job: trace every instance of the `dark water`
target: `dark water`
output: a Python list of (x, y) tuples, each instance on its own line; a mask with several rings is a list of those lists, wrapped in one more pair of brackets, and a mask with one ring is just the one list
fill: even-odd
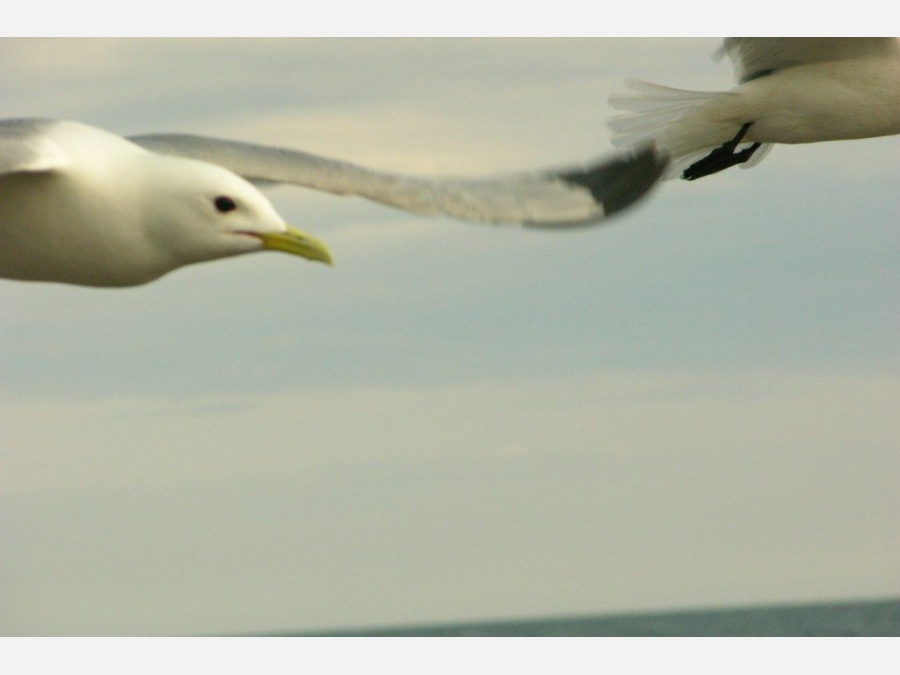
[(761, 637), (842, 636), (900, 637), (900, 599), (894, 600), (791, 606), (781, 606), (656, 613), (640, 613), (612, 616), (580, 617), (417, 626), (338, 631), (316, 635), (352, 636), (491, 636), (548, 637), (579, 636), (587, 637), (712, 636), (757, 636)]

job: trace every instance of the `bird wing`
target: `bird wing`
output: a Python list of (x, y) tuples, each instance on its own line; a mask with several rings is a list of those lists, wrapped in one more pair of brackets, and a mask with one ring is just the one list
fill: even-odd
[(375, 171), (357, 165), (289, 149), (190, 135), (140, 135), (128, 139), (153, 152), (195, 159), (217, 164), (253, 182), (262, 184), (289, 183), (343, 195), (355, 195), (421, 215), (446, 215), (465, 220), (495, 223), (517, 223), (533, 226), (574, 226), (591, 224), (631, 204), (651, 188), (664, 167), (651, 149), (620, 154), (583, 168), (567, 170), (550, 170), (492, 176), (477, 179), (452, 177), (419, 177)]
[(776, 70), (806, 64), (827, 61), (841, 60), (892, 53), (898, 51), (898, 43), (895, 38), (801, 37), (755, 38), (732, 37), (724, 39), (721, 51), (728, 55), (734, 66), (736, 79), (742, 83), (770, 73)]
[(11, 119), (0, 121), (0, 175), (27, 172), (44, 172), (62, 168), (67, 163), (64, 151), (51, 139), (43, 133), (52, 123), (48, 121)]

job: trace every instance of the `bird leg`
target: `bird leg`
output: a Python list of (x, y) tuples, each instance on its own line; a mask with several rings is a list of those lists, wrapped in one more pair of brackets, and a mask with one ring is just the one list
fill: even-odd
[(760, 147), (762, 143), (756, 143), (736, 153), (736, 149), (753, 123), (749, 122), (743, 125), (734, 138), (715, 149), (708, 155), (694, 163), (684, 170), (681, 177), (686, 180), (692, 180), (718, 172), (735, 165), (747, 162), (756, 150)]

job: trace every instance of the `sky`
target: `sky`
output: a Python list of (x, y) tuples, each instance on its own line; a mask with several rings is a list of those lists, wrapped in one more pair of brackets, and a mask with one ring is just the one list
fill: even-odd
[[(110, 290), (0, 280), (0, 635), (191, 635), (318, 631), (413, 624), (894, 597), (900, 595), (900, 458), (900, 354), (897, 315), (900, 140), (896, 137), (779, 148), (752, 170), (733, 169), (696, 182), (667, 181), (638, 206), (600, 227), (555, 233), (417, 217), (360, 200), (283, 186), (267, 193), (285, 220), (325, 240), (335, 256), (334, 268), (271, 252), (187, 267), (143, 287)], [(731, 64), (712, 59), (719, 39), (174, 39), (6, 39), (0, 40), (1, 116), (69, 118), (121, 133), (188, 132), (282, 145), (400, 173), (473, 175), (585, 163), (610, 152), (607, 99), (628, 76), (695, 90), (731, 87)]]

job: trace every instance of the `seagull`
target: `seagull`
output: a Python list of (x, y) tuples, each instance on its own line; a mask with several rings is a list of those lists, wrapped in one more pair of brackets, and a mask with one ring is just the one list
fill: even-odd
[(476, 178), (393, 174), (285, 148), (185, 134), (156, 134), (124, 137), (81, 123), (61, 120), (17, 119), (0, 121), (0, 278), (102, 287), (134, 286), (147, 283), (185, 265), (264, 250), (276, 250), (331, 264), (332, 257), (324, 242), (285, 223), (259, 188), (274, 184), (293, 184), (337, 194), (358, 196), (416, 214), (448, 216), (469, 221), (554, 228), (594, 225), (636, 204), (663, 178), (676, 176), (692, 181), (737, 165), (745, 168), (757, 164), (775, 143), (805, 143), (900, 134), (900, 43), (894, 38), (726, 38), (720, 51), (731, 59), (739, 85), (727, 92), (685, 91), (639, 81), (627, 81), (631, 93), (610, 98), (612, 107), (623, 112), (609, 120), (617, 153), (579, 167), (540, 170)]
[(635, 80), (625, 81), (631, 93), (611, 96), (610, 106), (623, 112), (608, 121), (615, 147), (651, 149), (666, 168), (662, 178), (679, 177), (691, 181), (737, 165), (746, 169), (759, 163), (775, 143), (792, 144), (877, 137), (900, 133), (900, 41), (895, 38), (726, 38), (716, 56), (727, 55), (733, 64), (738, 86), (727, 92), (686, 91)]
[(333, 260), (327, 246), (315, 237), (285, 224), (259, 187), (285, 182), (339, 194), (356, 195), (420, 215), (445, 215), (471, 221), (566, 226), (588, 224), (627, 206), (654, 184), (663, 167), (652, 151), (625, 152), (586, 167), (528, 172), (482, 178), (416, 177), (382, 172), (289, 149), (190, 135), (146, 135), (127, 138), (79, 122), (35, 119), (0, 120), (0, 277), (28, 281), (42, 281), (99, 287), (121, 287), (145, 284), (183, 266), (263, 250), (278, 250), (328, 264)]

